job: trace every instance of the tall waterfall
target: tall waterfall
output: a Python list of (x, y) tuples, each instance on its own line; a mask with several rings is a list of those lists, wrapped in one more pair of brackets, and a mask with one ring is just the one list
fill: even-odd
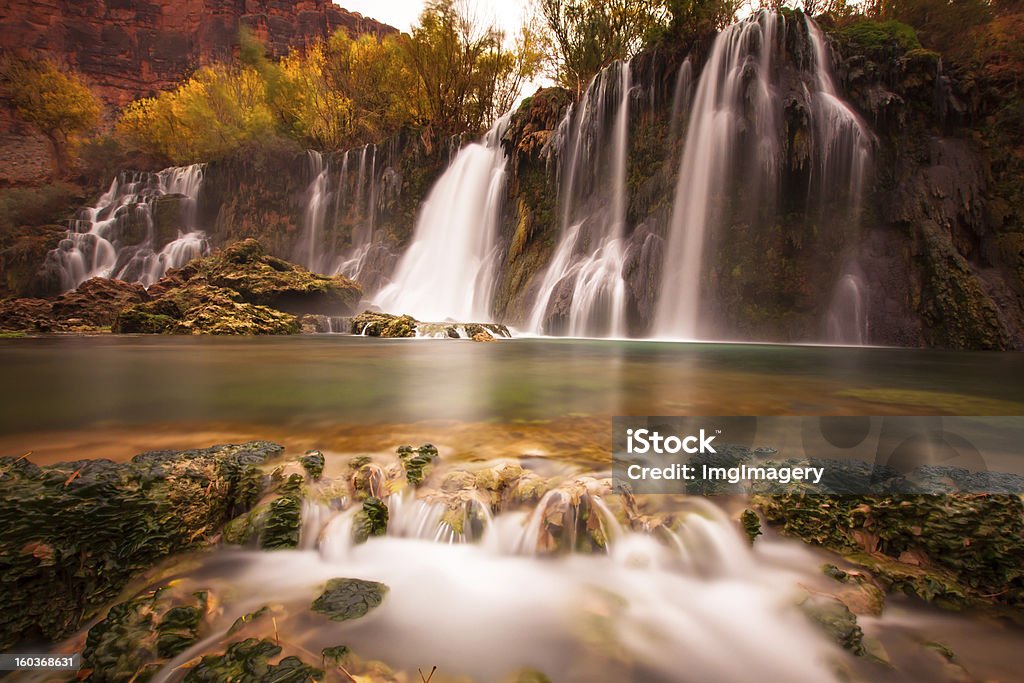
[[(657, 338), (694, 339), (705, 337), (709, 329), (701, 327), (704, 245), (710, 234), (726, 224), (741, 194), (749, 201), (748, 210), (769, 216), (780, 196), (779, 180), (782, 163), (781, 135), (785, 90), (779, 80), (776, 62), (786, 49), (786, 32), (801, 29), (799, 24), (788, 25), (784, 15), (762, 12), (724, 30), (715, 40), (695, 93), (680, 166), (654, 328)], [(827, 41), (812, 21), (802, 17), (812, 51), (810, 67), (812, 78), (800, 86), (811, 121), (811, 175), (807, 201), (846, 191), (851, 212), (859, 202), (873, 140), (858, 116), (839, 98), (831, 77)]]
[(384, 311), (411, 315), (428, 321), (489, 319), (497, 260), (496, 236), (505, 186), (505, 155), (500, 141), (509, 120), (506, 115), (487, 133), (483, 142), (470, 144), (462, 149), (422, 203), (411, 243), (401, 258), (390, 283), (373, 300)]
[(625, 259), (626, 181), (631, 80), (629, 62), (616, 62), (593, 78), (580, 102), (569, 111), (558, 128), (560, 240), (542, 282), (529, 321), (529, 328), (538, 333), (578, 336), (625, 336), (626, 287), (622, 272)]
[[(48, 254), (43, 266), (44, 273), (64, 291), (73, 290), (86, 280), (95, 277), (109, 277), (150, 285), (163, 276), (168, 269), (179, 267), (208, 251), (207, 235), (196, 227), (196, 206), (203, 179), (204, 165), (197, 164), (184, 167), (171, 167), (156, 173), (121, 172), (94, 206), (81, 209), (77, 218), (72, 221), (66, 238)], [(158, 199), (180, 194), (175, 221), (158, 221)], [(174, 233), (167, 231), (167, 224), (174, 224)]]

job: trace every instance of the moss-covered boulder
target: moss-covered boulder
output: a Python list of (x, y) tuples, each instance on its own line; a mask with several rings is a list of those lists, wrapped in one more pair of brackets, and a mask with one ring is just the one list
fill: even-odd
[(269, 307), (295, 314), (349, 315), (355, 312), (355, 308), (362, 296), (362, 289), (357, 283), (341, 275), (325, 276), (313, 273), (298, 265), (267, 255), (258, 240), (246, 239), (231, 245), (219, 253), (186, 266), (214, 285), (238, 292), (245, 302)]
[(754, 502), (768, 520), (786, 534), (835, 551), (868, 570), (885, 589), (909, 594), (948, 607), (987, 606), (1024, 607), (1024, 504), (1019, 496), (979, 494), (856, 496), (787, 494), (754, 496)]
[(357, 335), (388, 338), (398, 338), (415, 337), (418, 321), (407, 315), (396, 315), (367, 311), (365, 311), (352, 319), (352, 333)]
[(364, 542), (373, 536), (382, 536), (386, 534), (389, 520), (389, 512), (386, 503), (380, 499), (370, 496), (363, 501), (361, 510), (356, 514), (353, 526), (353, 537), (356, 543)]
[(169, 290), (153, 301), (127, 307), (122, 310), (114, 324), (113, 331), (120, 333), (152, 333), (234, 335), (296, 334), (302, 331), (297, 318), (293, 315), (268, 307), (244, 302), (238, 293), (228, 289), (211, 285), (202, 280), (191, 280)]
[(12, 299), (0, 303), (0, 329), (33, 333), (40, 332), (91, 332), (109, 329), (119, 314), (125, 307), (140, 304), (149, 300), (146, 290), (140, 285), (107, 278), (93, 278), (83, 283), (77, 290), (64, 293), (52, 299)]
[(5, 649), (24, 638), (55, 640), (66, 636), (117, 595), (130, 578), (170, 554), (203, 544), (214, 537), (222, 525), (254, 504), (265, 486), (260, 464), (281, 454), (284, 448), (265, 441), (184, 451), (164, 451), (141, 454), (124, 464), (104, 460), (88, 460), (38, 467), (26, 459), (0, 458), (0, 525), (5, 531), (0, 541), (0, 649)]
[(381, 604), (389, 588), (384, 584), (377, 582), (351, 578), (336, 578), (328, 581), (323, 592), (312, 604), (311, 609), (326, 616), (335, 621), (345, 621), (360, 618)]

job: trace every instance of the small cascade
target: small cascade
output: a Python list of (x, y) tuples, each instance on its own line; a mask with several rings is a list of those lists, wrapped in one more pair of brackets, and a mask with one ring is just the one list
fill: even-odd
[(831, 343), (849, 345), (862, 345), (868, 342), (867, 287), (861, 274), (855, 266), (851, 266), (841, 277), (836, 285), (826, 317), (826, 340)]
[(421, 539), (450, 544), (476, 542), (485, 536), (493, 523), (488, 506), (471, 496), (459, 506), (453, 508), (441, 502), (436, 502), (425, 499), (408, 499), (399, 494), (394, 494), (389, 499), (389, 518), (388, 535), (397, 537)]
[[(197, 229), (197, 202), (203, 179), (204, 165), (197, 164), (184, 167), (171, 167), (156, 173), (121, 172), (93, 206), (81, 209), (77, 218), (72, 221), (66, 238), (47, 255), (42, 269), (56, 290), (71, 291), (86, 280), (95, 277), (115, 278), (148, 286), (162, 277), (168, 269), (181, 267), (191, 259), (208, 253), (209, 246), (205, 233)], [(177, 214), (170, 220), (158, 215), (160, 201), (170, 202), (172, 196), (180, 199), (173, 207)]]
[(321, 153), (310, 149), (307, 153), (307, 169), (310, 179), (304, 203), (303, 224), (303, 234), (297, 246), (294, 260), (313, 272), (324, 272), (326, 265), (324, 261), (326, 256), (321, 247), (324, 232), (327, 209), (331, 199), (331, 194), (328, 188), (329, 167)]
[(426, 320), (485, 320), (491, 317), (491, 301), (498, 255), (497, 234), (500, 210), (505, 188), (505, 155), (500, 141), (509, 120), (506, 115), (489, 131), (482, 142), (463, 147), (422, 203), (411, 243), (399, 261), (391, 282), (379, 292), (373, 301), (381, 310), (409, 315)]
[(626, 332), (626, 287), (622, 272), (625, 259), (626, 181), (631, 80), (629, 62), (615, 62), (593, 79), (579, 103), (570, 109), (557, 131), (560, 223), (560, 240), (542, 282), (529, 321), (529, 328), (539, 334), (564, 334), (572, 336), (624, 336)]
[(670, 123), (670, 134), (672, 139), (676, 139), (681, 131), (681, 124), (686, 113), (689, 112), (693, 95), (693, 67), (691, 58), (687, 56), (679, 68), (674, 88), (673, 100)]
[(622, 528), (600, 496), (585, 482), (576, 482), (568, 488), (560, 488), (549, 491), (542, 498), (527, 520), (515, 548), (518, 553), (528, 555), (541, 555), (564, 552), (579, 552), (608, 551), (613, 539), (623, 536)]
[[(701, 324), (705, 246), (708, 239), (742, 212), (756, 216), (771, 215), (780, 199), (780, 178), (783, 167), (782, 118), (786, 97), (801, 96), (810, 119), (808, 211), (842, 194), (847, 199), (846, 220), (855, 222), (873, 145), (872, 137), (854, 111), (839, 98), (831, 77), (827, 41), (810, 18), (797, 19), (802, 24), (788, 24), (784, 16), (763, 11), (720, 32), (700, 76), (690, 112), (665, 254), (653, 336), (675, 339), (698, 339), (710, 332), (708, 323)], [(779, 61), (786, 51), (786, 32), (805, 28), (812, 55), (796, 94), (781, 84)]]

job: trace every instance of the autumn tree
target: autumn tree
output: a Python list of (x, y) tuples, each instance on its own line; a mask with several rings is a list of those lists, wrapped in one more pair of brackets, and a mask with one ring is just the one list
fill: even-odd
[(452, 0), (431, 0), (410, 33), (402, 38), (402, 45), (410, 68), (417, 78), (423, 107), (420, 120), (441, 135), (471, 131), (476, 133), (489, 125), (513, 104), (522, 85), (538, 71), (543, 56), (536, 38), (528, 28), (523, 29), (514, 44), (507, 46), (505, 34), (493, 25), (484, 24), (471, 16), (464, 5), (458, 5)]
[(164, 92), (155, 97), (137, 100), (124, 108), (116, 129), (127, 142), (145, 151), (162, 155), (177, 163), (190, 163), (220, 157), (246, 143), (266, 139), (275, 133), (274, 117), (268, 102), (266, 82), (258, 71), (250, 66), (215, 64), (200, 69), (175, 90)]
[(40, 131), (49, 141), (54, 152), (55, 170), (59, 176), (67, 172), (74, 145), (78, 137), (94, 129), (98, 124), (101, 111), (100, 101), (77, 74), (47, 59), (25, 59), (11, 58), (2, 63), (2, 76), (3, 88), (17, 115)]

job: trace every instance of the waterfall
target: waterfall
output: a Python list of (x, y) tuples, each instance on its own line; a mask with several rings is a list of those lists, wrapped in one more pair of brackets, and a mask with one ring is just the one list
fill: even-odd
[(867, 290), (863, 277), (854, 263), (850, 265), (836, 285), (826, 316), (826, 338), (830, 343), (852, 345), (862, 345), (868, 341)]
[(626, 288), (622, 273), (625, 258), (626, 178), (631, 80), (629, 62), (616, 62), (597, 75), (590, 83), (581, 101), (568, 112), (558, 129), (559, 175), (560, 240), (543, 279), (529, 321), (529, 328), (540, 334), (567, 334), (573, 336), (625, 336)]
[(505, 155), (500, 141), (509, 120), (506, 115), (489, 131), (482, 142), (470, 144), (462, 149), (422, 203), (411, 243), (399, 261), (391, 281), (373, 300), (383, 311), (410, 315), (428, 321), (456, 320), (477, 321), (489, 319), (497, 258), (496, 238), (502, 200), (505, 190)]
[[(184, 167), (171, 167), (155, 173), (121, 172), (93, 206), (81, 209), (77, 218), (72, 221), (65, 239), (47, 255), (42, 269), (46, 276), (63, 291), (73, 290), (86, 280), (95, 277), (115, 278), (148, 286), (160, 279), (168, 269), (181, 267), (190, 260), (209, 252), (209, 247), (205, 233), (196, 227), (197, 203), (203, 180), (204, 165), (196, 164)], [(179, 196), (177, 221), (163, 221), (158, 216), (158, 199)], [(174, 234), (168, 233), (168, 223), (173, 223)]]
[(308, 173), (311, 180), (306, 190), (305, 205), (303, 215), (303, 235), (298, 244), (295, 255), (295, 261), (302, 264), (308, 269), (315, 272), (323, 272), (325, 268), (323, 261), (325, 255), (322, 249), (322, 242), (328, 205), (331, 198), (328, 188), (329, 166), (319, 152), (312, 150), (306, 152)]
[[(716, 38), (699, 80), (690, 113), (669, 229), (654, 329), (657, 338), (700, 339), (708, 332), (708, 324), (701, 325), (701, 293), (705, 242), (715, 230), (726, 226), (731, 213), (745, 197), (750, 211), (770, 215), (779, 199), (782, 161), (781, 134), (785, 93), (775, 61), (786, 51), (786, 30), (799, 30), (800, 25), (787, 26), (784, 16), (763, 11), (722, 31)], [(840, 191), (849, 198), (848, 214), (857, 212), (873, 141), (859, 117), (838, 96), (830, 74), (826, 40), (812, 20), (803, 18), (812, 52), (810, 81), (802, 84), (802, 93), (811, 122), (811, 169), (807, 201), (831, 199)]]

